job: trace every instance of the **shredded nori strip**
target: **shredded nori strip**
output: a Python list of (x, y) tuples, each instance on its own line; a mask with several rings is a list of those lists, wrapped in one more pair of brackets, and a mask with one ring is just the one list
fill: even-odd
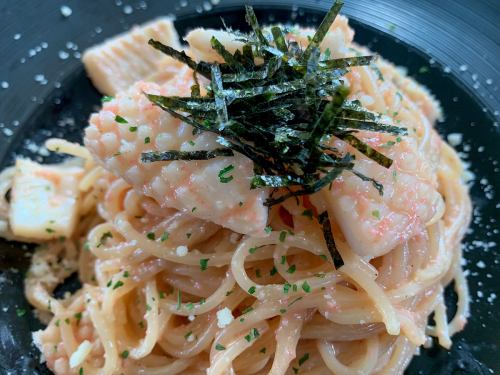
[(148, 163), (160, 161), (187, 160), (189, 161), (198, 160), (205, 160), (212, 159), (217, 157), (226, 156), (235, 156), (232, 150), (225, 148), (221, 148), (208, 151), (200, 150), (202, 151), (177, 151), (175, 150), (159, 152), (146, 152), (141, 154), (141, 161), (144, 163)]
[(335, 242), (331, 228), (331, 223), (329, 217), (328, 211), (325, 211), (318, 216), (318, 220), (322, 228), (323, 234), (329, 251), (333, 261), (336, 269), (340, 268), (344, 263), (336, 246)]
[[(372, 178), (355, 170), (355, 155), (351, 152), (342, 152), (330, 146), (330, 139), (338, 138), (387, 169), (393, 161), (355, 135), (360, 131), (380, 132), (400, 136), (408, 134), (406, 129), (390, 124), (383, 123), (383, 115), (366, 110), (358, 100), (348, 100), (349, 91), (342, 77), (352, 68), (358, 66), (373, 66), (376, 56), (360, 56), (335, 58), (330, 51), (322, 52), (319, 47), (344, 3), (336, 0), (305, 49), (296, 42), (287, 40), (288, 29), (277, 26), (262, 29), (252, 8), (246, 6), (246, 19), (252, 30), (248, 35), (226, 28), (237, 40), (243, 43), (242, 49), (232, 53), (215, 37), (211, 37), (211, 47), (224, 59), (223, 63), (196, 62), (184, 53), (153, 40), (148, 41), (153, 47), (182, 62), (193, 70), (195, 83), (192, 88), (190, 97), (167, 97), (145, 93), (150, 101), (175, 117), (194, 127), (194, 133), (206, 131), (215, 133), (222, 148), (216, 150), (185, 152), (143, 153), (142, 162), (177, 160), (204, 160), (239, 152), (254, 161), (255, 176), (251, 179), (250, 188), (271, 188), (271, 195), (264, 204), (270, 207), (291, 198), (312, 194), (328, 186), (344, 172), (350, 172), (372, 185), (382, 195), (384, 187)], [(206, 95), (201, 97), (197, 73), (210, 81)]]

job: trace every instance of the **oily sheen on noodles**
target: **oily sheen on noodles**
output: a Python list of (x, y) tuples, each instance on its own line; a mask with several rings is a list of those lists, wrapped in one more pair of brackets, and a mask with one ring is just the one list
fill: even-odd
[[(190, 70), (176, 65), (177, 73), (167, 83), (138, 82), (105, 103), (101, 111), (93, 115), (85, 134), (85, 148), (62, 140), (49, 140), (47, 147), (82, 159), (83, 176), (78, 184), (78, 224), (73, 236), (44, 242), (35, 254), (26, 281), (26, 295), (48, 327), (33, 334), (50, 370), (57, 374), (296, 374), (402, 374), (417, 349), (436, 337), (440, 345), (450, 348), (452, 335), (464, 326), (468, 313), (468, 292), (461, 266), (461, 240), (470, 219), (470, 200), (461, 178), (463, 170), (456, 153), (438, 135), (432, 125), (441, 114), (437, 103), (427, 91), (381, 58), (375, 66), (355, 67), (345, 77), (352, 99), (358, 99), (367, 109), (384, 114), (384, 122), (409, 129), (409, 135), (395, 142), (387, 134), (359, 131), (358, 137), (374, 148), (382, 149), (394, 162), (387, 170), (339, 140), (331, 140), (330, 146), (355, 155), (357, 168), (385, 185), (382, 197), (366, 182), (344, 173), (330, 186), (310, 196), (287, 200), (268, 211), (263, 205), (269, 191), (249, 188), (253, 162), (241, 155), (204, 161), (141, 163), (140, 154), (145, 151), (212, 149), (216, 143), (212, 134), (194, 134), (190, 127), (150, 104), (143, 92), (186, 96), (193, 81)], [(354, 34), (345, 17), (338, 17), (320, 47), (335, 56), (346, 57), (365, 50), (352, 42)], [(187, 53), (200, 59), (216, 59), (206, 42), (215, 31), (196, 29), (185, 37), (191, 46)], [(327, 210), (334, 239), (344, 265), (335, 267), (316, 215)], [(53, 290), (76, 270), (83, 286), (75, 293), (56, 300)], [(442, 291), (453, 280), (458, 298), (457, 313), (449, 322)], [(217, 172), (231, 163), (235, 181), (221, 186)], [(217, 31), (218, 38), (233, 52), (240, 46), (229, 33)], [(288, 34), (286, 39), (304, 43), (314, 30), (301, 30)], [(4, 193), (13, 185), (12, 169), (1, 174), (0, 189)], [(1, 198), (0, 222), (8, 222), (9, 200)], [(434, 312), (435, 326), (428, 326), (428, 316)], [(1, 235), (13, 237), (5, 225)]]

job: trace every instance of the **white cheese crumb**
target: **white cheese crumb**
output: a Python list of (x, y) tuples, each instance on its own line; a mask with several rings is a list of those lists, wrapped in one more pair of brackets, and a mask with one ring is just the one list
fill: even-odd
[(460, 133), (450, 133), (447, 137), (448, 142), (451, 146), (455, 147), (461, 144), (463, 139), (463, 135)]
[(32, 337), (33, 343), (37, 348), (40, 352), (40, 363), (42, 363), (46, 362), (46, 359), (43, 353), (43, 344), (41, 338), (42, 330), (37, 331), (33, 332), (32, 333)]
[(223, 328), (230, 324), (234, 319), (234, 318), (230, 309), (226, 307), (225, 308), (220, 310), (216, 312), (217, 318), (217, 324), (219, 328)]
[(73, 368), (80, 366), (85, 360), (86, 358), (90, 353), (92, 349), (92, 345), (88, 340), (84, 340), (79, 346), (72, 354), (69, 361), (70, 367)]
[(483, 269), (486, 267), (485, 263), (482, 261), (478, 261), (476, 264), (477, 267)]
[(192, 342), (196, 339), (195, 338), (193, 334), (188, 334), (190, 335), (186, 338), (187, 342)]
[(60, 8), (60, 11), (63, 16), (67, 18), (67, 17), (71, 16), (72, 12), (72, 9), (70, 7), (66, 5), (62, 5)]
[(189, 315), (188, 318), (189, 321), (194, 321), (195, 320), (195, 316), (193, 315)]
[(180, 257), (186, 256), (188, 253), (188, 248), (185, 246), (178, 246), (176, 249), (176, 255)]

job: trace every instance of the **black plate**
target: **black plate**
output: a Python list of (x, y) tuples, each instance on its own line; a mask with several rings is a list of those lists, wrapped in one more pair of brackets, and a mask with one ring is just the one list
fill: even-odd
[[(462, 0), (378, 0), (346, 0), (345, 13), (351, 16), (358, 43), (367, 45), (387, 58), (408, 68), (409, 73), (431, 89), (442, 103), (447, 117), (438, 127), (443, 135), (453, 132), (463, 133), (464, 141), (458, 149), (466, 154), (477, 177), (471, 191), (475, 207), (474, 223), (466, 241), (466, 265), (473, 302), (471, 319), (464, 332), (454, 337), (454, 346), (450, 352), (437, 348), (425, 351), (412, 362), (407, 374), (487, 374), (491, 371), (500, 371), (500, 317), (496, 295), (500, 293), (499, 257), (496, 251), (500, 236), (497, 222), (500, 205), (495, 194), (500, 189), (498, 145), (500, 141), (498, 121), (500, 75), (496, 61), (500, 56), (500, 3), (495, 0), (470, 1)], [(230, 24), (244, 27), (241, 1), (234, 0), (203, 2), (190, 0), (186, 7), (183, 1), (64, 1), (74, 12), (66, 19), (60, 13), (61, 3), (42, 0), (22, 1), (10, 0), (0, 3), (1, 24), (0, 29), (0, 166), (12, 164), (16, 153), (42, 161), (54, 161), (54, 157), (35, 151), (33, 144), (41, 144), (48, 136), (60, 136), (79, 141), (88, 116), (99, 103), (100, 96), (89, 82), (78, 59), (78, 53), (85, 48), (140, 22), (169, 13), (177, 15), (176, 26), (181, 34), (195, 26), (220, 27), (220, 15)], [(38, 363), (38, 353), (31, 344), (30, 332), (41, 327), (31, 313), (19, 318), (15, 310), (30, 309), (22, 294), (23, 276), (29, 261), (20, 245), (0, 242), (0, 373), (48, 374), (46, 368)], [(314, 24), (320, 20), (329, 2), (301, 1), (302, 6), (279, 0), (247, 1), (254, 4), (258, 15), (265, 22), (293, 21), (306, 25)]]

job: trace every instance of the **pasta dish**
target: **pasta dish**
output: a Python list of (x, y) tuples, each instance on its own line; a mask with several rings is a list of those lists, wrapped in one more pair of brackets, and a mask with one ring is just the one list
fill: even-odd
[[(471, 205), (460, 159), (432, 126), (442, 116), (439, 103), (428, 90), (406, 75), (405, 71), (353, 42), (354, 33), (345, 17), (338, 14), (343, 2), (337, 0), (317, 30), (297, 27), (261, 26), (249, 6), (246, 18), (252, 32), (195, 28), (185, 36), (187, 46), (181, 46), (171, 19), (159, 18), (87, 50), (82, 58), (89, 76), (103, 96), (101, 110), (91, 115), (81, 145), (62, 139), (48, 139), (46, 149), (69, 156), (62, 164), (43, 165), (21, 158), (0, 174), (0, 237), (38, 244), (25, 280), (25, 295), (47, 328), (33, 333), (33, 339), (49, 369), (56, 374), (207, 374), (211, 375), (290, 374), (402, 374), (420, 347), (436, 343), (450, 349), (451, 336), (463, 328), (469, 313), (467, 285), (461, 266), (461, 242), (470, 221)], [(54, 296), (55, 289), (76, 272), (82, 288), (59, 299)], [(458, 298), (455, 316), (447, 314), (443, 291), (452, 281)]]

